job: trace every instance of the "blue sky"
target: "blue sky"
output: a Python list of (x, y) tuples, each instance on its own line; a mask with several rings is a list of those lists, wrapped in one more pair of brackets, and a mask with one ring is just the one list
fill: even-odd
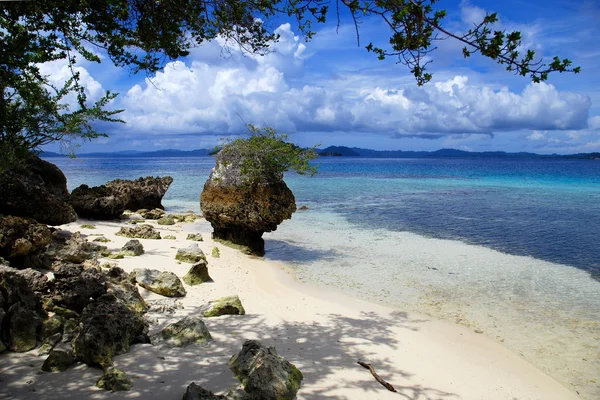
[[(505, 0), (500, 2), (479, 0), (457, 1), (439, 0), (438, 7), (448, 10), (445, 26), (455, 32), (463, 32), (489, 12), (498, 12), (498, 29), (521, 30), (526, 48), (533, 48), (539, 56), (569, 58), (583, 68), (580, 74), (551, 75), (547, 83), (532, 84), (528, 78), (514, 76), (492, 61), (476, 56), (466, 60), (462, 58), (460, 44), (450, 39), (440, 42), (432, 57), (433, 81), (418, 88), (408, 69), (392, 59), (380, 61), (363, 49), (367, 43), (386, 41), (389, 35), (382, 21), (364, 18), (361, 25), (361, 47), (357, 46), (356, 34), (350, 20), (343, 20), (337, 33), (333, 14), (327, 24), (317, 26), (317, 35), (308, 43), (298, 36), (298, 32), (284, 20), (272, 22), (282, 37), (266, 57), (242, 55), (234, 49), (227, 53), (221, 41), (214, 41), (196, 49), (185, 59), (168, 64), (150, 80), (142, 75), (130, 76), (128, 71), (114, 67), (106, 57), (101, 64), (82, 63), (79, 67), (91, 98), (99, 98), (105, 89), (121, 93), (113, 106), (127, 110), (121, 115), (128, 123), (98, 126), (110, 136), (84, 143), (78, 152), (209, 148), (219, 143), (220, 138), (243, 133), (245, 123), (271, 126), (290, 134), (292, 140), (301, 145), (344, 145), (380, 149), (431, 150), (453, 148), (475, 151), (530, 151), (540, 153), (568, 153), (600, 151), (600, 46), (596, 43), (600, 33), (600, 2), (555, 0), (535, 1)], [(56, 82), (66, 77), (65, 63), (55, 62), (41, 67)]]

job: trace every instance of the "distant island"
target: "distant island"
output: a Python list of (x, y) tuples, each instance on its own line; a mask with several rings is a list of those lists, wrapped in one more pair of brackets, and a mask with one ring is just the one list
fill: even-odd
[[(317, 154), (322, 157), (349, 157), (372, 158), (496, 158), (519, 159), (579, 159), (600, 160), (600, 152), (564, 155), (556, 154), (540, 154), (525, 152), (512, 153), (500, 151), (480, 152), (473, 152), (454, 149), (443, 149), (432, 151), (376, 150), (342, 146), (330, 146), (323, 149), (316, 149)], [(209, 156), (215, 154), (215, 148), (211, 149), (199, 149), (187, 151), (171, 149), (161, 150), (149, 152), (135, 151), (101, 152), (76, 154), (80, 158), (93, 157), (189, 157)], [(57, 157), (67, 157), (67, 155), (53, 152), (43, 152), (39, 155), (46, 158)]]

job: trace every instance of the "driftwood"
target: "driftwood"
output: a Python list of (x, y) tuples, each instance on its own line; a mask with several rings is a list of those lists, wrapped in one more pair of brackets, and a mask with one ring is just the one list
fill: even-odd
[(397, 392), (395, 388), (390, 384), (381, 378), (375, 371), (372, 365), (359, 360), (357, 363), (367, 369), (369, 369), (374, 378), (382, 385), (390, 391), (393, 392)]

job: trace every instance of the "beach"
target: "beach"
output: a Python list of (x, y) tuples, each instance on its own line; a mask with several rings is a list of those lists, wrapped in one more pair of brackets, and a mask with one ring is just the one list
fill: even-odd
[[(194, 223), (160, 226), (149, 220), (162, 235), (175, 235), (177, 240), (140, 239), (146, 252), (141, 256), (109, 261), (129, 272), (136, 268), (149, 268), (173, 272), (182, 278), (191, 265), (175, 261), (176, 250), (190, 245), (186, 237), (189, 232), (202, 233), (204, 240), (198, 244), (207, 255), (209, 272), (214, 281), (191, 287), (185, 284), (187, 295), (181, 299), (182, 307), (172, 314), (149, 312), (150, 335), (187, 315), (197, 314), (201, 305), (224, 296), (238, 295), (247, 313), (242, 316), (224, 316), (204, 319), (213, 339), (208, 345), (169, 349), (143, 344), (134, 345), (129, 353), (115, 357), (114, 363), (131, 377), (134, 385), (130, 391), (112, 393), (96, 388), (95, 383), (103, 371), (79, 363), (62, 373), (42, 373), (40, 368), (44, 360), (33, 351), (21, 354), (5, 353), (0, 356), (0, 398), (29, 399), (131, 398), (152, 399), (180, 399), (192, 381), (220, 395), (239, 384), (227, 366), (229, 359), (240, 350), (244, 340), (254, 339), (276, 347), (278, 353), (297, 366), (305, 376), (297, 399), (499, 399), (553, 399), (568, 400), (580, 397), (496, 341), (469, 328), (416, 313), (390, 308), (356, 299), (335, 291), (301, 283), (281, 264), (250, 256), (212, 241), (210, 224), (202, 219)], [(59, 228), (71, 231), (79, 231), (90, 240), (100, 233), (112, 241), (105, 244), (112, 250), (119, 250), (129, 239), (114, 235), (127, 220), (108, 222), (79, 220)], [(390, 392), (376, 381), (370, 372), (357, 364), (358, 359), (370, 363), (381, 377), (395, 387), (397, 393)], [(148, 301), (162, 297), (139, 287), (141, 293)], [(220, 249), (220, 258), (210, 256), (214, 246)], [(95, 229), (81, 228), (85, 224), (93, 224)]]

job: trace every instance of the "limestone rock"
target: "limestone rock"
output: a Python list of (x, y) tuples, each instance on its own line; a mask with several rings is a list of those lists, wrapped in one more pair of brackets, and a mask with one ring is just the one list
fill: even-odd
[(166, 327), (160, 332), (151, 337), (151, 341), (153, 345), (166, 345), (170, 347), (185, 347), (191, 344), (198, 344), (203, 345), (207, 343), (211, 340), (211, 336), (207, 328), (201, 318), (196, 316), (187, 316), (179, 321)]
[(211, 253), (212, 257), (216, 258), (220, 258), (220, 253), (219, 248), (215, 247), (214, 246)]
[(202, 236), (200, 233), (191, 233), (187, 235), (186, 240), (199, 241), (203, 241), (203, 237)]
[(164, 239), (169, 240), (176, 240), (176, 236), (172, 235), (166, 235), (164, 238)]
[(75, 361), (74, 356), (72, 351), (65, 346), (52, 349), (48, 355), (42, 366), (42, 371), (51, 372), (62, 372), (68, 369)]
[(172, 298), (168, 299), (162, 299), (152, 300), (148, 301), (148, 305), (150, 308), (149, 312), (158, 313), (165, 314), (163, 313), (174, 314), (177, 310), (185, 308), (184, 307), (182, 302)]
[(133, 311), (142, 314), (149, 310), (149, 306), (145, 301), (139, 292), (136, 285), (130, 282), (127, 273), (119, 267), (111, 267), (106, 274), (108, 278), (107, 287), (107, 293), (111, 294), (115, 297), (116, 301), (121, 303)]
[(52, 225), (64, 224), (75, 221), (77, 216), (73, 208), (68, 204), (69, 196), (67, 188), (67, 180), (58, 167), (32, 154), (22, 164), (0, 174), (0, 208), (3, 214), (31, 218), (40, 223)]
[(177, 253), (175, 258), (179, 261), (193, 264), (202, 261), (206, 261), (206, 256), (199, 247), (197, 243), (194, 243), (184, 249), (178, 249)]
[(138, 256), (143, 254), (144, 252), (143, 246), (139, 241), (134, 239), (127, 242), (121, 249), (121, 254), (128, 256)]
[(78, 232), (73, 233), (66, 231), (56, 230), (52, 236), (52, 241), (44, 255), (47, 264), (52, 264), (53, 261), (58, 260), (79, 264), (92, 259), (99, 257), (99, 252), (106, 249), (106, 247), (90, 242)]
[(216, 395), (211, 392), (192, 382), (187, 388), (182, 400), (224, 400), (228, 399), (228, 396)]
[(41, 343), (54, 345), (62, 339), (62, 335), (65, 319), (59, 315), (54, 315), (42, 322), (39, 338), (43, 342)]
[(123, 213), (126, 208), (127, 198), (119, 194), (115, 193), (113, 189), (104, 185), (93, 187), (83, 184), (72, 191), (70, 198), (70, 203), (80, 217), (102, 220), (118, 219)]
[(88, 305), (83, 311), (81, 319), (81, 328), (73, 342), (75, 354), (78, 359), (91, 366), (99, 366), (106, 368), (112, 365), (112, 358), (129, 350), (131, 344), (146, 333), (148, 328), (147, 323), (141, 315), (132, 311), (124, 305), (115, 301), (97, 301)]
[(263, 174), (262, 181), (247, 185), (246, 177), (242, 172), (242, 165), (244, 158), (244, 153), (230, 144), (216, 154), (216, 164), (204, 186), (200, 201), (203, 214), (206, 220), (210, 222), (213, 228), (213, 238), (245, 247), (251, 254), (264, 255), (264, 241), (261, 236), (265, 232), (274, 231), (281, 222), (290, 218), (296, 209), (294, 196), (283, 180), (282, 174)]
[(53, 295), (52, 299), (56, 305), (63, 306), (80, 314), (86, 306), (90, 303), (90, 299), (96, 299), (106, 293), (106, 278), (103, 273), (93, 268), (85, 270), (81, 265), (75, 264), (58, 262), (53, 265), (54, 269)]
[(242, 384), (249, 400), (293, 400), (300, 387), (303, 375), (297, 368), (282, 357), (278, 355), (274, 347), (265, 347), (259, 341), (249, 340), (244, 343), (241, 351), (232, 357), (229, 363), (229, 367)]
[(158, 294), (168, 297), (182, 297), (186, 295), (186, 292), (180, 279), (175, 274), (171, 272), (146, 269), (138, 269), (133, 270), (132, 274), (138, 284), (146, 289)]
[(10, 350), (16, 352), (26, 352), (36, 347), (37, 343), (37, 330), (41, 322), (33, 310), (27, 308), (24, 304), (19, 302), (14, 304), (9, 308), (5, 318), (9, 322), (5, 325), (8, 325), (7, 340), (7, 345)]
[(183, 278), (183, 281), (187, 284), (191, 286), (197, 285), (205, 282), (209, 282), (213, 281), (208, 272), (207, 264), (207, 260), (201, 260), (194, 264)]
[(131, 238), (154, 239), (161, 239), (160, 233), (154, 230), (152, 226), (147, 224), (133, 227), (121, 227), (119, 231), (115, 235)]
[(112, 189), (113, 193), (126, 199), (125, 208), (130, 210), (149, 209), (164, 209), (161, 202), (165, 194), (173, 181), (173, 178), (169, 176), (163, 177), (153, 177), (149, 176), (145, 178), (141, 177), (135, 180), (123, 180), (119, 179), (108, 182), (106, 186)]
[(172, 215), (167, 215), (158, 219), (157, 222), (158, 225), (174, 225), (176, 222)]
[(109, 368), (97, 382), (96, 385), (99, 388), (112, 391), (127, 391), (131, 389), (133, 385), (131, 380), (126, 373), (116, 368)]
[(146, 219), (157, 220), (164, 216), (165, 215), (165, 211), (159, 208), (154, 209), (150, 210), (145, 209), (141, 209), (137, 210), (137, 212), (142, 218)]
[(215, 317), (223, 315), (245, 315), (245, 311), (238, 296), (227, 296), (229, 297), (224, 297), (214, 302), (209, 303), (208, 309), (202, 313), (204, 317)]
[(36, 255), (45, 250), (52, 240), (52, 235), (50, 229), (45, 225), (37, 223), (34, 219), (12, 216), (0, 216), (0, 256), (7, 260), (15, 262), (22, 266), (25, 257)]

